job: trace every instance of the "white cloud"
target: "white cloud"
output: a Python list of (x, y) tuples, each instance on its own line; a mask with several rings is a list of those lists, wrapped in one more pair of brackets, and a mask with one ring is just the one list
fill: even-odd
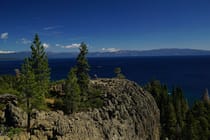
[(31, 44), (31, 41), (25, 38), (22, 38), (21, 40), (22, 44), (29, 45), (27, 44)]
[(43, 47), (46, 49), (50, 47), (50, 44), (44, 43), (43, 42)]
[(44, 27), (43, 29), (47, 31), (50, 30), (52, 30), (63, 27), (60, 25), (56, 25), (58, 26), (52, 26)]
[(57, 47), (61, 47), (63, 45), (58, 44), (54, 45)]
[(102, 48), (102, 51), (107, 52), (116, 52), (120, 51), (120, 49), (114, 48)]
[[(76, 43), (73, 44), (64, 46), (61, 46), (61, 48), (71, 49), (75, 48), (79, 48), (80, 46), (80, 44)], [(58, 45), (59, 45), (59, 44), (58, 43)]]
[(6, 33), (2, 33), (0, 38), (5, 40), (8, 39), (9, 34), (7, 33), (9, 32), (4, 32)]
[(6, 54), (15, 53), (15, 51), (4, 51), (0, 50), (0, 54)]

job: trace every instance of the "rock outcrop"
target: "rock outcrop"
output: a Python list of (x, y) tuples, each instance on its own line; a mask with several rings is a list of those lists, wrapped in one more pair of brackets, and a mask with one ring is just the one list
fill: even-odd
[(27, 125), (27, 116), (26, 112), (25, 112), (20, 108), (17, 107), (11, 103), (7, 104), (5, 111), (5, 118), (7, 126), (18, 127), (26, 127)]
[[(75, 113), (69, 116), (64, 115), (62, 111), (34, 112), (32, 116), (31, 125), (32, 130), (30, 134), (22, 133), (21, 136), (16, 136), (17, 138), (21, 137), (26, 139), (37, 140), (50, 140), (54, 139), (59, 140), (159, 140), (159, 110), (152, 96), (135, 83), (128, 80), (114, 79), (99, 79), (91, 81), (91, 85), (96, 88), (101, 90), (104, 94), (103, 98), (104, 100), (104, 106), (98, 109), (94, 109), (84, 112)], [(18, 120), (23, 122), (18, 123), (19, 125), (24, 123), (24, 118)], [(17, 111), (17, 109), (10, 109), (10, 111)], [(13, 108), (17, 108), (14, 105)], [(16, 114), (16, 119), (18, 118)]]
[(0, 103), (2, 104), (6, 104), (10, 102), (14, 104), (18, 103), (17, 102), (17, 97), (16, 96), (11, 94), (5, 93), (6, 94), (1, 94), (0, 97)]

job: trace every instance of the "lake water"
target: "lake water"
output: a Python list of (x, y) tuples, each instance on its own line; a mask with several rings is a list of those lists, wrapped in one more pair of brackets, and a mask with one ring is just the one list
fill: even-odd
[[(205, 88), (210, 88), (210, 56), (178, 56), (174, 57), (129, 57), (107, 58), (88, 58), (91, 68), (90, 74), (93, 78), (95, 74), (99, 77), (106, 77), (110, 78), (115, 76), (114, 71), (113, 73), (115, 67), (121, 67), (123, 73), (127, 78), (136, 82), (141, 85), (143, 85), (149, 81), (156, 79), (160, 80), (161, 82), (166, 84), (170, 87), (177, 86), (182, 88), (189, 102), (193, 102), (195, 99), (199, 99), (202, 95)], [(51, 80), (57, 80), (65, 78), (71, 67), (75, 65), (75, 58), (69, 59), (50, 59), (49, 62), (51, 69)], [(20, 68), (23, 61), (19, 60), (11, 60), (9, 61), (0, 61), (0, 74), (15, 74), (14, 71), (15, 68)]]

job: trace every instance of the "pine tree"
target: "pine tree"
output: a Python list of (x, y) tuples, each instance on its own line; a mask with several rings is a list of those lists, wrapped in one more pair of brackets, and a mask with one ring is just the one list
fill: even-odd
[(86, 56), (88, 52), (88, 50), (86, 44), (82, 42), (79, 49), (80, 49), (80, 52), (77, 58), (77, 62), (76, 69), (77, 67), (76, 74), (78, 79), (78, 83), (80, 87), (81, 92), (81, 96), (82, 100), (83, 101), (87, 100), (87, 96), (89, 83), (90, 78), (88, 72), (89, 74), (90, 65), (89, 67), (88, 61), (86, 57)]
[(79, 86), (77, 82), (78, 82), (78, 80), (76, 76), (76, 68), (72, 68), (69, 73), (67, 78), (65, 82), (65, 92), (66, 96), (65, 94), (64, 105), (64, 111), (68, 114), (75, 112), (79, 109), (80, 99), (80, 90)]
[(197, 124), (197, 122), (195, 118), (194, 117), (193, 113), (190, 111), (187, 113), (186, 125), (185, 126), (183, 135), (184, 139), (188, 140), (186, 139), (195, 140), (199, 140), (198, 136), (198, 132), (196, 124)]
[[(161, 139), (165, 139), (168, 135), (168, 131), (169, 125), (167, 124), (169, 120), (167, 120), (171, 118), (166, 115), (169, 115), (171, 113), (168, 107), (169, 107), (168, 105), (170, 102), (169, 97), (168, 90), (166, 85), (162, 85), (159, 80), (155, 80), (147, 84), (145, 88), (151, 93), (153, 97), (154, 97), (159, 109), (160, 109), (160, 115), (161, 131), (160, 129), (161, 133)], [(174, 110), (172, 109), (171, 109), (172, 111)]]
[(188, 108), (188, 104), (186, 100), (183, 95), (182, 89), (180, 88), (174, 88), (172, 94), (172, 99), (174, 107), (176, 113), (177, 123), (177, 124), (180, 128), (182, 132), (183, 129), (185, 124), (186, 114), (187, 113), (189, 106)]
[(25, 108), (28, 114), (28, 132), (30, 129), (30, 121), (31, 113), (32, 109), (38, 109), (38, 110), (47, 108), (46, 107), (45, 100), (45, 96), (48, 92), (48, 88), (49, 84), (50, 74), (49, 70), (47, 57), (45, 53), (44, 48), (39, 39), (38, 35), (36, 34), (33, 42), (31, 46), (31, 48), (32, 52), (31, 57), (25, 59), (23, 64), (21, 68), (20, 84), (19, 90), (20, 90), (22, 94), (21, 95), (20, 94), (23, 107)]
[(36, 89), (35, 74), (34, 76), (33, 70), (31, 66), (30, 62), (28, 58), (26, 58), (21, 68), (20, 85), (20, 87), (22, 94), (20, 95), (22, 106), (26, 111), (28, 116), (27, 121), (27, 129), (29, 132), (30, 128), (30, 120), (31, 112), (33, 108), (37, 108), (39, 101), (36, 94), (37, 94)]
[(39, 93), (43, 96), (42, 98), (44, 98), (44, 96), (48, 94), (50, 78), (50, 70), (49, 68), (47, 55), (46, 55), (44, 47), (41, 43), (37, 34), (36, 34), (33, 42), (31, 46), (32, 54), (31, 52), (31, 57), (29, 59), (32, 68), (35, 75), (35, 79), (37, 83), (37, 88)]
[(176, 129), (177, 120), (176, 117), (176, 113), (173, 105), (170, 101), (167, 107), (166, 114), (166, 130), (165, 128), (166, 132), (166, 136), (167, 135), (169, 139), (175, 139)]
[(186, 121), (185, 132), (184, 136), (188, 139), (201, 140), (201, 139), (204, 140), (210, 139), (210, 130), (209, 132), (210, 126), (210, 108), (209, 104), (202, 101), (196, 101), (190, 111), (188, 112)]

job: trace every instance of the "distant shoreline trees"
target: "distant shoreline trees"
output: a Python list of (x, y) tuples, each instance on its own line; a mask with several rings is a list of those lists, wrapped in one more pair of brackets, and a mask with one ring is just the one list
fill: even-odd
[(161, 139), (165, 139), (167, 138), (171, 140), (189, 140), (187, 139), (194, 140), (206, 140), (210, 138), (210, 102), (208, 97), (207, 90), (204, 95), (206, 97), (201, 101), (199, 101), (195, 102), (191, 109), (190, 109), (186, 100), (183, 95), (181, 88), (173, 88), (172, 93), (168, 94), (169, 93), (166, 85), (161, 84), (159, 81), (152, 81), (145, 86), (145, 89), (151, 93), (155, 99), (159, 109), (160, 109), (160, 117), (161, 129), (160, 127), (161, 133)]

